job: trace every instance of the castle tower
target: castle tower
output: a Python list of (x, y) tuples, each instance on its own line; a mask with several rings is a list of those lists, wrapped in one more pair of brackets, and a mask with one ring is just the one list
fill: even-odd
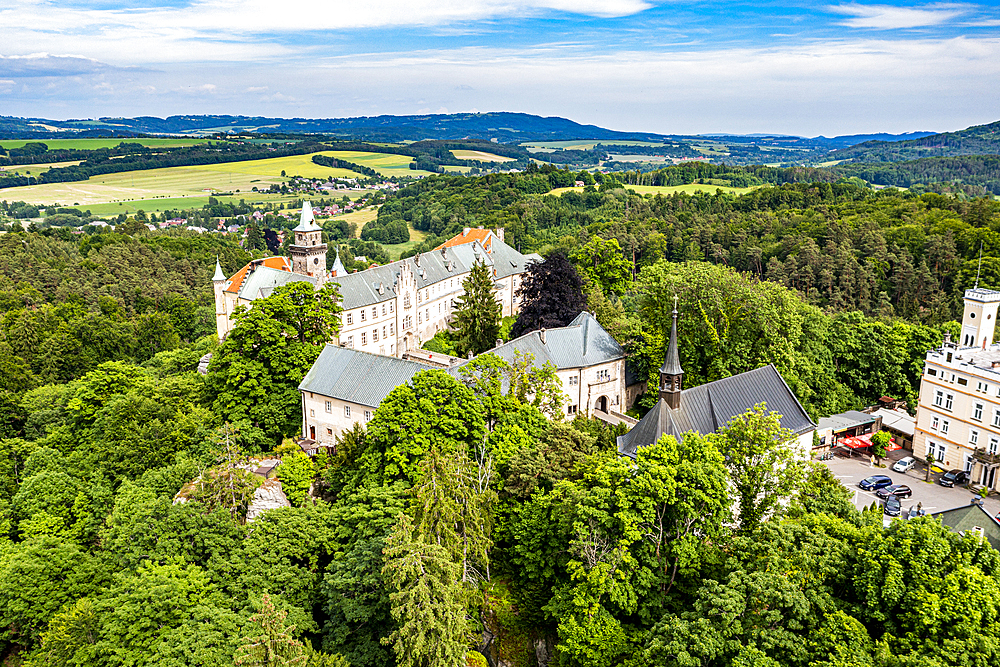
[(659, 397), (666, 402), (669, 409), (676, 409), (680, 407), (682, 387), (682, 381), (683, 371), (680, 364), (677, 343), (677, 324), (678, 312), (676, 308), (677, 298), (675, 297), (674, 309), (672, 315), (672, 324), (666, 357), (663, 365), (660, 370)]
[(293, 272), (303, 275), (318, 278), (321, 285), (327, 278), (326, 261), (327, 244), (322, 243), (322, 230), (315, 222), (310, 202), (306, 201), (303, 205), (299, 225), (292, 230), (294, 234), (294, 243), (288, 247), (292, 258)]
[(215, 271), (213, 278), (213, 284), (217, 325), (217, 335), (221, 342), (229, 330), (229, 318), (226, 306), (224, 293), (226, 278), (222, 271), (218, 256)]
[(993, 343), (997, 315), (1000, 304), (1000, 291), (981, 288), (977, 286), (964, 292), (964, 308), (960, 338), (961, 347), (978, 347), (982, 348)]
[(342, 261), (339, 256), (339, 247), (337, 247), (335, 256), (335, 260), (332, 267), (331, 272), (331, 277), (339, 277), (347, 275), (347, 271)]

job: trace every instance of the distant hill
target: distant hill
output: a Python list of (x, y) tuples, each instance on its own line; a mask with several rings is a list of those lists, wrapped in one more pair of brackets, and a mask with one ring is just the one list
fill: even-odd
[(993, 155), (1000, 154), (1000, 120), (990, 124), (972, 127), (959, 131), (927, 135), (919, 138), (903, 141), (867, 141), (828, 153), (823, 160), (836, 160), (867, 163), (878, 162), (900, 162), (932, 157), (953, 157), (973, 155)]
[(322, 134), (340, 138), (369, 141), (392, 141), (434, 139), (448, 140), (467, 139), (505, 143), (518, 143), (526, 141), (555, 141), (580, 139), (646, 141), (660, 141), (663, 135), (638, 132), (620, 132), (556, 117), (543, 117), (521, 113), (498, 112), (494, 113), (474, 113), (315, 119), (301, 118), (290, 119), (220, 115), (188, 115), (163, 118), (149, 117), (56, 121), (34, 118), (0, 117), (0, 137), (15, 138), (85, 136), (77, 133), (151, 134), (186, 135), (245, 132), (303, 134)]

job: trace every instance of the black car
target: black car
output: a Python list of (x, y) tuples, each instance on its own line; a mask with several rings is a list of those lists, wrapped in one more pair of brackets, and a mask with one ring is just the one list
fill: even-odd
[(912, 490), (907, 486), (903, 484), (893, 484), (893, 485), (885, 487), (877, 491), (876, 495), (881, 498), (886, 498), (890, 496), (894, 496), (900, 498), (908, 498), (912, 496)]
[(873, 491), (892, 485), (892, 482), (891, 478), (885, 475), (873, 475), (859, 482), (858, 486), (862, 489), (868, 491)]
[(890, 496), (885, 500), (884, 513), (885, 515), (897, 517), (900, 516), (901, 510), (901, 504), (899, 499), (895, 496)]
[(943, 474), (938, 481), (939, 484), (946, 487), (952, 487), (967, 483), (969, 479), (969, 473), (957, 469), (953, 469)]

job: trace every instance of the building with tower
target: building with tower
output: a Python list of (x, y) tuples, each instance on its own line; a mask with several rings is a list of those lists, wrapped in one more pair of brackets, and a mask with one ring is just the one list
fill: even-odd
[(961, 333), (956, 343), (946, 334), (940, 347), (927, 352), (920, 387), (913, 442), (914, 456), (923, 459), (929, 454), (946, 469), (959, 469), (968, 472), (972, 484), (1000, 491), (1000, 360), (1000, 344), (994, 343), (996, 319), (1000, 302), (1000, 292), (977, 287), (965, 291)]
[(289, 251), (292, 261), (292, 271), (297, 274), (314, 278), (319, 286), (323, 285), (329, 275), (326, 268), (326, 259), (327, 245), (322, 242), (322, 229), (315, 221), (310, 202), (306, 201), (303, 205), (298, 226), (292, 230), (294, 237), (294, 243), (289, 246)]
[(781, 425), (796, 435), (799, 452), (805, 459), (812, 446), (812, 436), (816, 426), (774, 366), (770, 364), (756, 369), (687, 389), (683, 388), (683, 370), (680, 362), (677, 339), (677, 322), (676, 300), (665, 361), (659, 372), (659, 399), (654, 407), (627, 433), (617, 438), (619, 455), (635, 458), (640, 448), (655, 443), (664, 435), (671, 435), (679, 439), (689, 431), (706, 435), (724, 428), (733, 418), (745, 413), (760, 403), (765, 403), (768, 410), (781, 416)]

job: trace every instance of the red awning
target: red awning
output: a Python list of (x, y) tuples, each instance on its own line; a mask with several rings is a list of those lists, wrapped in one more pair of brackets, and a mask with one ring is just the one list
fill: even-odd
[(866, 442), (857, 437), (845, 437), (838, 440), (838, 445), (850, 448), (851, 449), (857, 449), (869, 447), (871, 443), (870, 442)]

